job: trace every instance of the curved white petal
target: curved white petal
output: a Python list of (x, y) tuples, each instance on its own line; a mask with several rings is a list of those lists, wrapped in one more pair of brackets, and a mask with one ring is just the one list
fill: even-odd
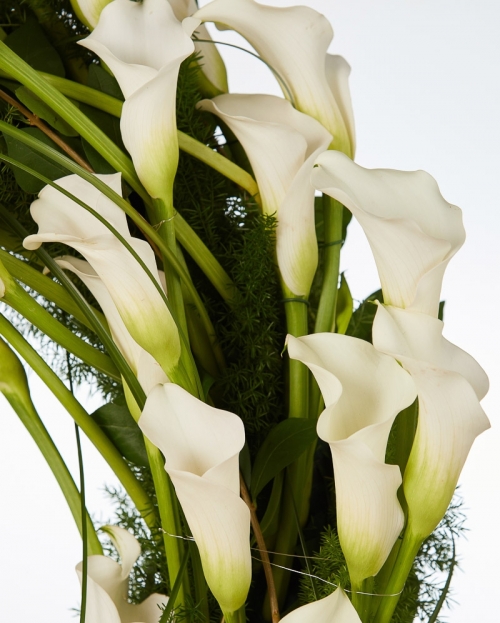
[[(86, 617), (86, 623), (122, 623), (117, 609), (113, 601), (109, 596), (104, 589), (88, 575), (87, 584)], [(82, 578), (81, 563), (77, 568), (77, 574), (81, 583)]]
[(316, 270), (318, 257), (314, 217), (314, 190), (309, 181), (309, 176), (316, 156), (328, 146), (331, 136), (317, 121), (295, 110), (286, 100), (268, 95), (235, 95), (231, 94), (200, 102), (199, 107), (217, 115), (229, 126), (244, 147), (253, 169), (259, 186), (264, 212), (268, 214), (277, 214), (277, 258), (282, 277), (289, 289), (297, 295), (304, 296), (308, 294)]
[(326, 78), (329, 86), (338, 105), (342, 117), (344, 121), (349, 138), (351, 147), (351, 157), (354, 157), (356, 146), (356, 140), (354, 114), (349, 86), (349, 78), (351, 71), (351, 67), (343, 57), (339, 55), (333, 55), (326, 53)]
[(245, 601), (251, 581), (251, 561), (249, 543), (250, 516), (248, 508), (239, 496), (239, 477), (238, 454), (245, 442), (243, 423), (235, 414), (213, 408), (201, 402), (177, 385), (167, 384), (151, 390), (138, 425), (150, 440), (161, 449), (166, 459), (165, 468), (171, 478), (191, 531), (198, 546), (207, 583), (224, 611), (235, 612)]
[(378, 352), (367, 342), (338, 334), (326, 333), (297, 338), (287, 336), (289, 357), (303, 362), (313, 373), (322, 393), (326, 407), (318, 421), (318, 436), (330, 444), (334, 467), (335, 487), (337, 499), (337, 518), (339, 538), (347, 563), (352, 581), (357, 583), (377, 573), (383, 565), (403, 526), (404, 517), (396, 495), (401, 482), (400, 468), (384, 463), (388, 436), (396, 415), (415, 400), (416, 390), (411, 378), (393, 358)]
[[(27, 237), (23, 243), (27, 249), (36, 249), (44, 242), (58, 241), (72, 247), (84, 256), (101, 279), (109, 293), (128, 331), (134, 340), (158, 361), (167, 375), (177, 364), (180, 354), (180, 341), (176, 325), (156, 287), (142, 267), (118, 239), (113, 236), (105, 226), (83, 208), (51, 187), (45, 187), (31, 207), (31, 214), (39, 226), (39, 233)], [(95, 194), (94, 187), (77, 176), (73, 175), (56, 181), (109, 220), (116, 227), (145, 264), (155, 278), (158, 274), (154, 254), (148, 243), (130, 236), (123, 212), (100, 193)]]
[(361, 620), (352, 604), (342, 589), (338, 588), (325, 598), (316, 601), (303, 606), (293, 611), (281, 619), (282, 623), (361, 623)]
[(299, 6), (280, 8), (258, 4), (252, 0), (215, 0), (199, 10), (194, 16), (204, 21), (212, 21), (223, 25), (236, 31), (249, 41), (258, 53), (278, 74), (285, 86), (281, 85), (285, 96), (291, 95), (296, 108), (320, 121), (334, 137), (333, 147), (350, 153), (349, 140), (345, 124), (337, 103), (327, 81), (325, 69), (325, 60), (327, 49), (333, 37), (333, 31), (327, 19), (321, 14), (307, 7)]
[(487, 375), (473, 357), (444, 338), (442, 334), (444, 325), (442, 321), (428, 315), (388, 306), (379, 305), (374, 322), (372, 331), (374, 347), (379, 351), (391, 354), (396, 357), (402, 356), (428, 363), (434, 367), (456, 372), (462, 375), (473, 387), (479, 401), (488, 393), (489, 383)]
[(479, 403), (488, 388), (488, 380), (484, 372), (472, 357), (442, 337), (443, 323), (426, 315), (379, 305), (373, 327), (373, 338), (375, 347), (394, 356), (412, 376), (417, 388), (419, 406), (417, 430), (404, 477), (404, 490), (409, 509), (409, 527), (417, 538), (424, 538), (433, 531), (443, 516), (450, 502), (469, 451), (475, 438), (489, 427), (489, 421)]
[(462, 245), (465, 239), (461, 211), (458, 207), (448, 204), (443, 198), (434, 179), (424, 171), (408, 172), (380, 169), (368, 170), (355, 164), (341, 153), (332, 151), (319, 155), (311, 179), (315, 187), (338, 200), (352, 212), (365, 231), (376, 261), (386, 304), (410, 309), (431, 315), (437, 316), (443, 274), (448, 262)]

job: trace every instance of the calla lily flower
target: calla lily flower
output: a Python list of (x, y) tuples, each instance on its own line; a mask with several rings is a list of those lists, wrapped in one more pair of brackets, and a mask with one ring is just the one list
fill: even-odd
[(205, 577), (210, 588), (225, 613), (235, 612), (244, 604), (250, 586), (251, 576), (251, 561), (249, 540), (250, 511), (239, 495), (239, 468), (238, 455), (245, 442), (244, 428), (240, 418), (231, 413), (216, 409), (199, 401), (179, 386), (172, 384), (167, 384), (153, 389), (148, 397), (139, 425), (143, 432), (165, 455), (165, 469), (170, 477), (199, 551)]
[[(236, 31), (245, 38), (278, 75), (285, 97), (290, 97), (296, 108), (320, 121), (333, 136), (332, 148), (341, 150), (349, 155), (353, 154), (347, 125), (352, 123), (351, 105), (346, 82), (347, 75), (343, 70), (333, 82), (342, 83), (342, 101), (337, 100), (330, 86), (334, 65), (329, 65), (329, 79), (326, 74), (325, 62), (327, 49), (333, 37), (332, 27), (324, 16), (311, 8), (298, 6), (280, 8), (260, 4), (252, 0), (214, 0), (193, 15), (205, 22), (211, 21)], [(349, 109), (348, 122), (342, 115)]]
[(317, 156), (328, 147), (331, 136), (317, 121), (297, 111), (286, 100), (270, 95), (237, 95), (229, 94), (202, 101), (197, 105), (202, 109), (213, 113), (219, 117), (229, 126), (243, 146), (251, 163), (259, 186), (264, 213), (277, 215), (277, 251), (278, 265), (285, 284), (295, 295), (308, 295), (317, 266), (318, 256), (314, 216), (314, 190), (309, 181), (310, 172)]
[(91, 29), (95, 28), (98, 22), (101, 13), (105, 6), (113, 0), (71, 0), (72, 7), (81, 22)]
[(490, 426), (488, 419), (479, 403), (488, 390), (488, 380), (484, 372), (472, 357), (442, 337), (443, 322), (426, 315), (391, 307), (379, 306), (373, 326), (373, 343), (377, 349), (393, 356), (411, 375), (417, 388), (419, 406), (417, 430), (404, 476), (404, 490), (409, 510), (408, 528), (416, 538), (422, 540), (432, 532), (444, 515), (454, 493), (460, 473), (475, 438)]
[[(205, 78), (208, 82), (208, 90), (214, 95), (228, 92), (227, 75), (225, 65), (214, 43), (198, 42), (194, 40), (195, 51), (200, 53), (201, 57), (200, 62), (201, 69)], [(198, 9), (197, 5), (195, 0), (168, 0), (173, 9), (176, 18), (181, 21), (187, 17), (192, 16)], [(210, 41), (211, 37), (205, 25), (199, 24), (193, 34), (196, 38)]]
[(378, 573), (402, 529), (404, 516), (396, 496), (402, 481), (398, 466), (384, 464), (389, 433), (397, 414), (415, 400), (416, 390), (411, 378), (393, 358), (376, 351), (372, 345), (359, 339), (332, 333), (320, 333), (298, 338), (287, 336), (288, 356), (304, 363), (312, 372), (319, 386), (325, 402), (325, 409), (319, 419), (317, 427), (318, 436), (330, 445), (333, 460), (337, 506), (338, 534), (353, 584), (358, 585), (363, 580)]
[(320, 154), (311, 177), (312, 184), (318, 189), (339, 201), (351, 211), (363, 228), (372, 249), (380, 277), (385, 303), (393, 306), (410, 309), (437, 317), (443, 276), (447, 264), (465, 241), (461, 210), (445, 201), (434, 179), (424, 171), (408, 172), (384, 169), (364, 169), (337, 151)]
[[(87, 560), (87, 573), (88, 577), (86, 623), (158, 623), (162, 613), (160, 606), (166, 606), (169, 597), (155, 593), (151, 595), (140, 604), (135, 605), (128, 602), (128, 592), (129, 574), (140, 554), (140, 545), (133, 535), (126, 530), (116, 526), (107, 526), (103, 529), (109, 534), (121, 558), (121, 564), (106, 556), (100, 555), (89, 556)], [(81, 582), (83, 565), (80, 563), (75, 567)]]
[(168, 382), (168, 378), (156, 360), (133, 339), (126, 327), (110, 294), (103, 282), (88, 262), (71, 256), (63, 256), (55, 259), (57, 263), (65, 270), (69, 270), (78, 276), (92, 293), (104, 313), (109, 325), (113, 340), (137, 377), (144, 391), (147, 395), (155, 385)]
[[(31, 215), (39, 227), (38, 233), (27, 237), (23, 244), (29, 250), (38, 249), (43, 242), (60, 242), (72, 247), (84, 256), (105, 285), (129, 333), (136, 342), (156, 359), (167, 375), (177, 364), (180, 354), (180, 341), (176, 325), (158, 290), (137, 261), (107, 227), (86, 210), (52, 187), (47, 185), (31, 205)], [(93, 186), (75, 174), (56, 180), (58, 185), (70, 192), (98, 212), (126, 239), (154, 276), (158, 274), (154, 254), (149, 244), (130, 235), (125, 213)], [(116, 192), (121, 194), (120, 174), (97, 176)]]
[(97, 26), (90, 36), (78, 43), (97, 54), (112, 70), (125, 96), (120, 125), (123, 141), (133, 160), (138, 176), (148, 192), (154, 198), (170, 197), (178, 162), (178, 148), (175, 107), (177, 79), (181, 62), (194, 52), (194, 45), (190, 37), (193, 31), (199, 24), (199, 20), (187, 17), (182, 23), (177, 20), (169, 3), (165, 0), (145, 0), (139, 3), (132, 0), (115, 0), (103, 9)]
[(338, 588), (326, 597), (303, 606), (293, 611), (281, 619), (282, 623), (361, 623), (361, 620), (352, 604), (342, 589)]

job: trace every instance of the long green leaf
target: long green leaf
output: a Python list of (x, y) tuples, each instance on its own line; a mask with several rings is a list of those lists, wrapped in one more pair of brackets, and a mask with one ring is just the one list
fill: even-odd
[(251, 481), (251, 490), (254, 501), (263, 488), (269, 482), (286, 467), (296, 461), (317, 438), (316, 429), (316, 421), (298, 418), (289, 418), (272, 429), (259, 450), (254, 463)]

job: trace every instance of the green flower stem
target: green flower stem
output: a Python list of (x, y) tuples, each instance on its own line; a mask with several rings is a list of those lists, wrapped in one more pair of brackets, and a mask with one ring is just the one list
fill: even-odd
[(155, 527), (157, 522), (152, 502), (116, 448), (105, 434), (75, 398), (57, 375), (45, 362), (35, 350), (2, 314), (0, 317), (0, 333), (44, 382), (105, 459), (120, 481), (143, 518), (150, 527)]
[[(92, 328), (88, 320), (63, 287), (31, 266), (28, 262), (19, 259), (4, 250), (0, 249), (0, 260), (5, 266), (12, 276), (40, 294), (46, 299), (53, 302), (59, 307), (87, 327)], [(95, 314), (106, 327), (107, 325), (104, 315), (96, 309), (93, 310)]]
[[(83, 537), (83, 529), (81, 517), (81, 504), (79, 491), (66, 465), (37, 412), (27, 391), (25, 396), (2, 390), (7, 399), (34, 440), (56, 479), (65, 498), (80, 533)], [(87, 526), (88, 551), (89, 555), (103, 554), (103, 550), (92, 522), (87, 512), (85, 518)]]
[[(336, 309), (337, 303), (341, 245), (343, 208), (341, 204), (325, 194), (322, 196), (323, 208), (324, 236), (323, 282), (314, 331), (315, 333), (330, 332), (335, 332)], [(322, 410), (323, 405), (321, 396), (317, 382), (311, 384), (310, 400), (311, 416), (317, 418)]]
[[(175, 254), (170, 251), (154, 227), (149, 224), (130, 204), (101, 180), (81, 167), (61, 153), (7, 123), (0, 121), (0, 130), (47, 157), (70, 172), (78, 175), (87, 181), (118, 205), (160, 250), (181, 277), (186, 285), (190, 290), (204, 324), (208, 332), (213, 328), (201, 299)], [(202, 269), (224, 300), (230, 304), (238, 295), (238, 291), (227, 274), (214, 257), (203, 242), (197, 237), (178, 212), (175, 216), (176, 233), (179, 241)]]
[[(258, 198), (259, 189), (253, 177), (246, 171), (230, 160), (194, 138), (178, 130), (177, 135), (180, 149), (214, 169), (249, 193), (253, 198)], [(65, 96), (108, 113), (117, 118), (121, 117), (123, 102), (115, 98), (90, 87), (47, 73), (39, 72), (41, 77)], [(8, 77), (9, 73), (4, 75)]]
[(423, 539), (414, 536), (409, 525), (406, 530), (395, 562), (393, 570), (388, 582), (383, 586), (378, 586), (377, 593), (384, 595), (395, 595), (390, 597), (379, 597), (380, 603), (372, 623), (390, 623), (409, 573), (423, 541)]
[(224, 623), (246, 623), (245, 607), (244, 606), (235, 612), (224, 613)]
[[(286, 477), (288, 485), (284, 489), (277, 540), (275, 546), (277, 553), (273, 558), (273, 563), (282, 567), (289, 567), (291, 558), (285, 554), (293, 554), (298, 534), (294, 500), (301, 500), (306, 496), (307, 504), (302, 503), (302, 508), (307, 508), (310, 488), (312, 463), (304, 453), (293, 465), (288, 468)], [(307, 367), (299, 361), (289, 359), (289, 418), (308, 418), (308, 409), (309, 373)], [(285, 302), (285, 309), (288, 333), (296, 337), (307, 335), (308, 331), (308, 304), (305, 298), (297, 297), (283, 285), (282, 289)], [(282, 606), (290, 577), (290, 572), (276, 566), (273, 572), (278, 602)], [(299, 522), (301, 523), (306, 519), (299, 509)]]
[[(170, 586), (174, 586), (179, 573), (183, 573), (182, 568), (185, 546), (181, 539), (171, 535), (179, 536), (181, 532), (177, 498), (167, 473), (164, 468), (164, 460), (159, 449), (155, 446), (145, 437), (145, 443), (158, 502), (169, 576)], [(186, 604), (186, 585), (182, 581), (176, 600), (176, 605)]]
[(368, 623), (370, 619), (370, 615), (373, 596), (368, 594), (374, 592), (374, 578), (370, 577), (361, 582), (359, 586), (352, 584), (352, 603), (357, 611), (362, 623)]
[(115, 365), (108, 356), (76, 336), (38, 303), (12, 278), (0, 261), (0, 278), (5, 286), (5, 293), (2, 300), (22, 315), (31, 323), (53, 340), (86, 363), (116, 380), (120, 380), (120, 375)]

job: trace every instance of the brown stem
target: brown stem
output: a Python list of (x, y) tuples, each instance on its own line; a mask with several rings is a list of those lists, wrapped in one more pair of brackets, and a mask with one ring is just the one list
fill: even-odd
[(251, 516), (251, 522), (253, 531), (256, 539), (262, 562), (265, 574), (268, 590), (272, 620), (272, 623), (278, 623), (280, 619), (279, 609), (272, 570), (267, 548), (265, 542), (260, 526), (255, 510), (255, 506), (252, 501), (242, 475), (240, 474), (240, 486), (241, 496), (249, 508)]
[(94, 171), (86, 161), (74, 150), (66, 143), (47, 125), (36, 115), (35, 115), (20, 103), (2, 90), (0, 90), (0, 98), (7, 102), (21, 112), (21, 114), (27, 118), (31, 126), (37, 127), (73, 159), (78, 164), (87, 171), (94, 174)]

